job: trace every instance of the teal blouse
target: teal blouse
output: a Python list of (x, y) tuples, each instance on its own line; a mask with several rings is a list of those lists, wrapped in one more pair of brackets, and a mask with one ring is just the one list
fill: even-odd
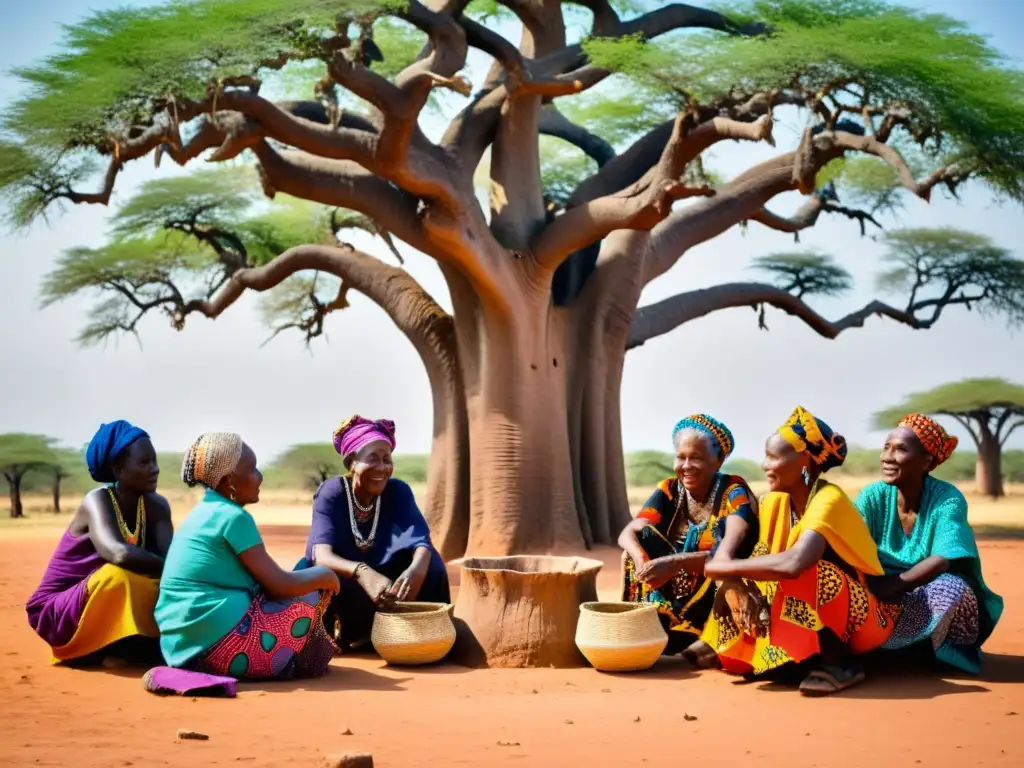
[(164, 566), (155, 616), (160, 632), (161, 652), (170, 666), (181, 667), (212, 646), (234, 628), (245, 615), (256, 592), (257, 584), (240, 560), (239, 554), (263, 542), (252, 516), (241, 507), (211, 490), (207, 490), (202, 500), (189, 514), (175, 532)]
[[(980, 665), (980, 646), (990, 635), (1003, 612), (1003, 599), (988, 588), (983, 579), (980, 557), (972, 528), (967, 519), (967, 501), (961, 492), (950, 483), (928, 476), (925, 480), (918, 516), (911, 534), (906, 536), (898, 516), (898, 490), (881, 481), (866, 487), (858, 496), (856, 504), (866, 522), (877, 545), (880, 560), (887, 573), (904, 572), (929, 556), (940, 556), (952, 562), (951, 572), (965, 578), (979, 599), (980, 617), (977, 657), (970, 666)], [(961, 667), (961, 660), (947, 659)]]

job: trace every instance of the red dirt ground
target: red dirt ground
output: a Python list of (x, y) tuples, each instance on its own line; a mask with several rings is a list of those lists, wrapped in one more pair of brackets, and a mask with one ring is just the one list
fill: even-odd
[[(0, 540), (0, 765), (81, 766), (316, 766), (322, 756), (352, 751), (372, 751), (377, 766), (472, 765), (651, 765), (869, 766), (1024, 765), (1024, 613), (1018, 610), (1024, 589), (1014, 565), (1024, 557), (1024, 541), (985, 541), (982, 546), (987, 578), (1010, 606), (989, 644), (985, 672), (977, 679), (892, 671), (874, 673), (864, 685), (832, 700), (806, 700), (790, 689), (763, 684), (744, 684), (717, 672), (694, 673), (683, 662), (669, 661), (646, 673), (610, 677), (591, 670), (467, 670), (449, 665), (426, 669), (391, 669), (373, 657), (336, 658), (328, 676), (318, 681), (241, 686), (237, 700), (161, 698), (143, 691), (140, 670), (75, 670), (49, 666), (45, 646), (28, 628), (22, 607), (45, 566), (53, 540)], [(294, 562), (302, 547), (303, 529), (265, 529), (269, 549), (283, 562)], [(176, 742), (178, 728), (196, 729), (211, 736), (208, 742)], [(615, 588), (614, 553), (607, 553), (601, 588)]]

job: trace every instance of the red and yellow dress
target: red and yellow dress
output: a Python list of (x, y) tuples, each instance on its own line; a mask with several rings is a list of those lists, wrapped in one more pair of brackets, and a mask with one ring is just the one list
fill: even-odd
[(828, 629), (855, 654), (862, 654), (880, 647), (892, 634), (899, 609), (877, 599), (866, 587), (866, 576), (884, 574), (868, 528), (850, 499), (835, 485), (819, 480), (812, 492), (803, 516), (797, 521), (787, 493), (771, 492), (762, 497), (756, 519), (757, 539), (751, 557), (780, 553), (794, 546), (802, 534), (812, 530), (826, 539), (828, 549), (821, 560), (793, 579), (754, 583), (770, 605), (770, 622), (767, 637), (754, 638), (740, 630), (727, 611), (712, 611), (701, 638), (718, 653), (723, 669), (730, 672), (761, 674), (790, 662), (800, 662), (821, 653), (819, 631)]

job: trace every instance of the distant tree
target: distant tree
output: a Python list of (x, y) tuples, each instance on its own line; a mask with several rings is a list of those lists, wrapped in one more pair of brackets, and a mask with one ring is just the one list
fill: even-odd
[(53, 449), (54, 459), (47, 469), (51, 480), (52, 494), (52, 504), (54, 513), (58, 515), (61, 511), (60, 503), (62, 482), (75, 475), (75, 468), (83, 463), (83, 457), (79, 452), (67, 449)]
[(913, 412), (953, 418), (968, 430), (977, 447), (976, 483), (979, 493), (995, 498), (1004, 496), (1002, 464), (1002, 449), (1010, 435), (1024, 424), (1024, 387), (1002, 379), (972, 379), (946, 384), (930, 391), (911, 394), (902, 404), (875, 414), (876, 428), (891, 429), (905, 414)]
[(29, 471), (50, 467), (55, 463), (56, 457), (52, 447), (53, 440), (44, 436), (20, 433), (0, 434), (0, 469), (9, 486), (10, 502), (10, 517), (15, 518), (24, 517), (21, 496), (21, 481)]
[(344, 466), (333, 445), (326, 443), (294, 444), (273, 462), (273, 468), (282, 475), (282, 481), (289, 479), (293, 481), (298, 480), (306, 487), (314, 489), (329, 478), (344, 473)]

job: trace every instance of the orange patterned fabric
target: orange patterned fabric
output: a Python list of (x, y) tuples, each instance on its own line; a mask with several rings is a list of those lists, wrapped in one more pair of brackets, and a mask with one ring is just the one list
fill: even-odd
[(950, 458), (959, 442), (957, 437), (949, 435), (943, 427), (932, 419), (922, 414), (909, 414), (900, 421), (898, 426), (908, 428), (913, 431), (927, 452), (934, 457), (936, 467)]

